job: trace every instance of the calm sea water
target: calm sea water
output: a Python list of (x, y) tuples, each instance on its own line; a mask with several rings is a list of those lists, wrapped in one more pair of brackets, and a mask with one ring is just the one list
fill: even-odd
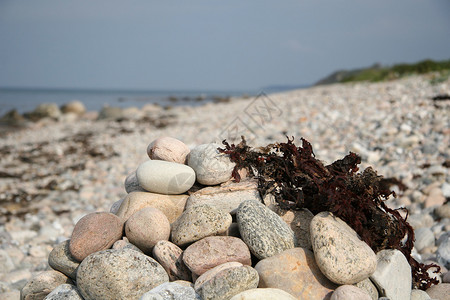
[(83, 102), (88, 111), (99, 111), (102, 107), (106, 105), (118, 107), (141, 107), (146, 104), (155, 103), (165, 106), (170, 105), (191, 105), (193, 106), (202, 104), (209, 101), (213, 101), (219, 97), (226, 97), (241, 96), (245, 94), (251, 96), (257, 93), (249, 91), (209, 91), (205, 92), (201, 91), (119, 91), (97, 90), (62, 90), (40, 89), (0, 89), (0, 117), (14, 108), (20, 113), (32, 111), (37, 106), (41, 103), (55, 103), (60, 106), (71, 101), (76, 100)]

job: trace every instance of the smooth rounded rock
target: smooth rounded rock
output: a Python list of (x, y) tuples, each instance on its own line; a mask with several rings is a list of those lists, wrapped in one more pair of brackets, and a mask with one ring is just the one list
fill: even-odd
[(117, 213), (124, 200), (125, 199), (121, 199), (115, 202), (111, 205), (110, 210), (109, 212), (113, 214), (117, 215)]
[(72, 101), (65, 104), (61, 107), (61, 112), (65, 114), (70, 113), (72, 113), (78, 115), (84, 114), (86, 112), (86, 108), (82, 102), (80, 101)]
[(136, 176), (140, 186), (150, 192), (165, 194), (181, 194), (189, 190), (195, 182), (196, 176), (194, 170), (190, 167), (183, 164), (158, 160), (150, 160), (141, 164), (136, 171)]
[(163, 267), (152, 258), (136, 251), (129, 249), (121, 250), (106, 250), (94, 253), (88, 256), (80, 265), (77, 274), (77, 286), (85, 300), (106, 299), (116, 300), (123, 299), (138, 299), (146, 292), (163, 283), (169, 281), (168, 276)]
[(136, 191), (141, 192), (145, 192), (146, 190), (139, 185), (139, 182), (136, 175), (136, 171), (132, 171), (126, 178), (124, 184), (125, 189), (127, 193), (135, 192)]
[(379, 296), (379, 294), (377, 288), (369, 278), (366, 279), (355, 284), (354, 285), (363, 290), (370, 296), (372, 300), (378, 300)]
[(430, 298), (438, 300), (447, 300), (449, 299), (450, 291), (450, 283), (440, 283), (440, 284), (432, 286), (426, 290), (426, 292), (430, 297)]
[(258, 286), (259, 278), (257, 271), (249, 266), (238, 265), (235, 263), (228, 263), (220, 265), (206, 272), (198, 278), (195, 284), (195, 291), (204, 299), (224, 300), (229, 299), (243, 291), (256, 288)]
[(201, 300), (200, 296), (198, 295), (192, 287), (188, 287), (175, 283), (171, 282), (167, 282), (160, 285), (151, 290), (143, 295), (139, 300)]
[(77, 269), (80, 263), (74, 258), (72, 256), (69, 249), (70, 240), (67, 240), (55, 246), (53, 250), (50, 253), (48, 259), (48, 264), (54, 269), (61, 272), (72, 279), (76, 280), (76, 275)]
[(206, 205), (197, 206), (185, 211), (172, 225), (172, 229), (171, 238), (172, 242), (179, 246), (183, 246), (201, 239), (205, 237), (222, 234), (226, 232), (232, 222), (232, 218), (230, 214)]
[(129, 249), (143, 253), (142, 252), (142, 250), (130, 243), (126, 237), (125, 237), (121, 240), (119, 240), (115, 242), (111, 248), (112, 249), (118, 250), (125, 249)]
[(330, 296), (336, 285), (327, 279), (321, 272), (314, 259), (314, 255), (310, 250), (302, 248), (293, 248), (268, 258), (262, 260), (257, 263), (255, 267), (260, 277), (259, 288), (278, 288), (292, 295), (298, 299), (321, 300), (325, 299)]
[(59, 300), (63, 299), (72, 300), (83, 300), (83, 299), (75, 285), (69, 284), (62, 284), (57, 287), (49, 294), (43, 299), (46, 300)]
[(190, 281), (191, 279), (191, 271), (187, 267), (183, 261), (183, 251), (176, 245), (168, 241), (162, 240), (155, 245), (152, 253), (154, 258), (158, 261), (168, 274), (171, 281), (181, 280)]
[(342, 285), (337, 288), (333, 293), (330, 299), (331, 300), (371, 300), (371, 297), (363, 290), (355, 286), (351, 285)]
[(218, 144), (214, 143), (206, 144), (199, 145), (190, 151), (188, 158), (188, 165), (195, 170), (196, 177), (198, 182), (204, 185), (216, 185), (228, 181), (231, 177), (235, 164), (236, 163), (231, 162), (228, 156), (219, 152), (217, 148), (222, 147)]
[(148, 145), (147, 149), (147, 153), (151, 160), (161, 160), (165, 161), (178, 163), (185, 164), (187, 156), (190, 151), (189, 147), (185, 144), (179, 140), (171, 137), (160, 137)]
[(30, 280), (26, 284), (21, 291), (20, 298), (22, 300), (41, 300), (45, 298), (49, 294), (57, 287), (62, 284), (69, 283), (69, 284), (73, 282), (70, 279), (62, 273), (54, 270), (45, 271), (35, 276)]
[(432, 246), (434, 246), (435, 242), (435, 238), (433, 232), (428, 228), (424, 227), (422, 228), (418, 228), (415, 232), (415, 240), (414, 247), (415, 247), (417, 251), (421, 252), (424, 248)]
[(206, 237), (194, 243), (187, 248), (186, 249), (183, 254), (183, 260), (187, 267), (196, 275), (200, 275), (209, 270), (221, 264), (228, 262), (239, 262), (245, 265), (251, 265), (251, 257), (250, 252), (246, 244), (241, 239), (228, 236), (209, 236), (211, 237)]
[(377, 267), (375, 272), (370, 277), (373, 283), (377, 286), (381, 296), (387, 297), (393, 300), (409, 299), (411, 294), (412, 277), (411, 272), (411, 268), (406, 258), (399, 250), (393, 249), (382, 250), (377, 253)]
[(436, 252), (436, 254), (437, 262), (442, 265), (448, 269), (450, 268), (450, 234), (445, 234), (447, 235), (443, 235), (442, 239)]
[(146, 254), (150, 254), (157, 242), (161, 240), (168, 240), (170, 236), (170, 222), (161, 210), (151, 207), (147, 207), (136, 212), (129, 218), (125, 224), (125, 233), (129, 241), (140, 249)]
[(411, 299), (409, 300), (424, 300), (431, 299), (430, 297), (425, 291), (417, 289), (413, 289), (411, 292)]
[(297, 210), (295, 211), (288, 210), (284, 210), (276, 206), (274, 211), (287, 223), (294, 233), (296, 240), (296, 247), (300, 247), (305, 248), (312, 250), (311, 240), (310, 235), (310, 224), (314, 216), (308, 209)]
[(295, 235), (286, 223), (274, 212), (259, 202), (253, 200), (249, 200), (241, 203), (237, 211), (237, 221), (242, 239), (248, 246), (250, 250), (257, 258), (262, 259), (278, 254), (287, 249), (294, 248), (296, 243)]
[(171, 224), (181, 215), (184, 210), (186, 202), (188, 195), (163, 195), (154, 193), (144, 192), (132, 192), (126, 196), (117, 212), (117, 216), (124, 222), (132, 215), (139, 210), (148, 207), (152, 207), (157, 208), (163, 212), (168, 219)]
[(104, 212), (97, 213), (92, 213), (85, 216), (78, 221), (74, 228), (69, 245), (70, 253), (76, 260), (81, 261), (86, 257), (92, 253), (110, 248), (114, 242), (118, 240), (122, 237), (123, 227), (123, 223), (120, 218), (113, 214)]
[(280, 289), (270, 288), (257, 288), (255, 289), (249, 289), (234, 296), (229, 300), (295, 300), (296, 298), (284, 291)]
[(377, 264), (377, 258), (374, 252), (364, 241), (360, 240), (356, 232), (344, 222), (342, 220), (328, 212), (321, 212), (313, 218), (310, 225), (311, 239), (313, 249), (316, 262), (323, 274), (332, 281), (338, 284), (354, 284), (367, 278), (375, 271)]

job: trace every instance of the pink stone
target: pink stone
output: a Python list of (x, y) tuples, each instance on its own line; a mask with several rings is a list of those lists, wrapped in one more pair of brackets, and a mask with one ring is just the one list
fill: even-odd
[(183, 261), (183, 251), (176, 245), (166, 240), (162, 240), (157, 242), (153, 249), (153, 257), (161, 264), (168, 274), (170, 281), (181, 280), (187, 281), (191, 281), (191, 272), (186, 266)]
[(177, 139), (170, 137), (160, 137), (148, 145), (147, 152), (148, 156), (153, 160), (161, 160), (183, 164), (186, 162), (186, 158), (190, 151), (187, 145)]

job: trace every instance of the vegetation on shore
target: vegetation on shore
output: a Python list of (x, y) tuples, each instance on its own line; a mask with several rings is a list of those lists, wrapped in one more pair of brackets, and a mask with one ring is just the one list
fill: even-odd
[(450, 60), (436, 61), (428, 59), (412, 64), (403, 63), (390, 66), (382, 66), (379, 64), (374, 64), (373, 66), (365, 68), (350, 70), (339, 70), (318, 81), (315, 85), (329, 84), (334, 83), (358, 82), (361, 81), (376, 82), (397, 79), (405, 76), (419, 74), (425, 74), (435, 72), (435, 73), (431, 79), (431, 83), (435, 84), (447, 80), (450, 76)]

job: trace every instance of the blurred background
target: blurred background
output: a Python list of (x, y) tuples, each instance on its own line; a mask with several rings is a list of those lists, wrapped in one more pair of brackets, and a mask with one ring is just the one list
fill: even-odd
[(281, 4), (273, 1), (189, 1), (176, 1), (168, 3), (159, 1), (58, 1), (54, 0), (32, 1), (1, 0), (0, 8), (0, 115), (16, 107), (20, 113), (33, 109), (39, 102), (56, 102), (60, 104), (75, 99), (83, 101), (88, 109), (97, 110), (105, 103), (120, 106), (141, 106), (145, 102), (163, 103), (169, 98), (199, 99), (254, 94), (262, 90), (269, 92), (305, 87), (315, 83), (333, 71), (366, 67), (376, 64), (412, 63), (426, 59), (441, 60), (450, 58), (450, 2), (446, 0), (423, 1), (419, 0), (379, 1), (374, 2), (350, 0), (334, 1), (285, 1)]

